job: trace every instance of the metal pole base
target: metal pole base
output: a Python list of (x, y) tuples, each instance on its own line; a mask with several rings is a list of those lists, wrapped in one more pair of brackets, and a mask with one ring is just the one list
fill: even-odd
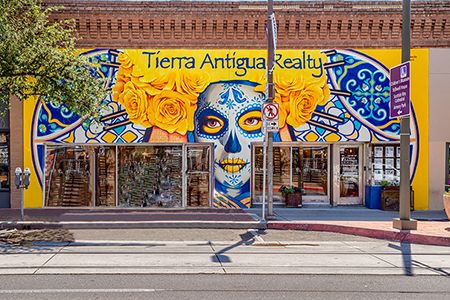
[(277, 220), (277, 219), (276, 215), (272, 214), (273, 215), (268, 215), (267, 213), (266, 218), (266, 220), (270, 221)]
[(394, 218), (396, 219), (393, 219), (393, 228), (401, 230), (417, 230), (417, 221), (412, 219), (408, 220), (403, 220), (398, 218)]

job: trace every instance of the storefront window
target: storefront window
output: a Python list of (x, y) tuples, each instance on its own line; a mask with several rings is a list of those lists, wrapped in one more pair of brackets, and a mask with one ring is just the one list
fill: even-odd
[(46, 173), (45, 190), (45, 201), (47, 206), (91, 206), (95, 181), (93, 176), (94, 172), (94, 160), (95, 156), (94, 147), (90, 146), (47, 146), (46, 164), (45, 169)]
[(254, 176), (254, 181), (253, 200), (256, 202), (262, 202), (263, 180), (263, 148), (261, 147), (255, 147), (254, 152), (253, 162)]
[[(191, 207), (209, 207), (211, 196), (211, 169), (212, 154), (210, 145), (189, 145), (185, 147), (181, 145), (141, 145), (137, 146), (119, 145), (115, 146), (103, 145), (58, 145), (50, 144), (46, 146), (45, 177), (45, 206), (77, 206), (140, 207), (182, 207), (183, 205)], [(186, 193), (186, 203), (182, 202), (184, 193)]]
[(182, 207), (182, 145), (178, 146), (127, 146), (119, 147), (118, 159), (118, 182), (119, 206), (124, 207)]
[(274, 201), (282, 201), (284, 200), (280, 191), (281, 186), (291, 186), (291, 147), (274, 147), (273, 156), (273, 164), (274, 168), (273, 179)]
[[(273, 147), (273, 200), (276, 202), (283, 202), (284, 200), (280, 191), (279, 191), (281, 186), (287, 186), (291, 185), (291, 147)], [(262, 198), (263, 184), (263, 147), (255, 147), (254, 168), (254, 174), (255, 178), (254, 189), (254, 193), (253, 197), (257, 202), (261, 202)]]
[(116, 146), (100, 146), (95, 149), (95, 153), (96, 195), (96, 200), (95, 202), (96, 206), (116, 206), (116, 161)]
[(387, 181), (391, 184), (398, 184), (400, 181), (400, 144), (376, 144), (372, 146), (371, 160), (372, 164), (373, 176), (372, 176), (374, 184), (379, 184), (383, 181)]
[[(303, 196), (315, 196), (307, 199), (307, 201), (320, 202), (328, 202), (327, 196), (328, 194), (328, 146), (307, 146), (303, 147), (285, 146), (274, 146), (273, 159), (274, 171), (273, 178), (274, 202), (283, 202), (284, 200), (279, 190), (281, 186), (293, 186), (302, 189)], [(263, 187), (263, 149), (260, 145), (254, 148), (253, 169), (254, 174), (253, 191), (253, 200), (261, 203)]]
[(10, 186), (9, 181), (9, 155), (8, 138), (8, 134), (6, 133), (0, 133), (0, 189), (9, 189)]

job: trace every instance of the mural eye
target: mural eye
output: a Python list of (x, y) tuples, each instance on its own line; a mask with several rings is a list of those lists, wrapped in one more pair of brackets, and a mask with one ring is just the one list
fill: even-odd
[(251, 133), (260, 130), (262, 125), (261, 116), (261, 112), (259, 111), (251, 111), (246, 113), (240, 117), (238, 122), (241, 129), (243, 129), (243, 130)]
[(202, 126), (203, 131), (208, 134), (216, 134), (223, 128), (224, 124), (224, 122), (218, 118), (214, 116), (209, 116), (205, 118), (205, 119)]
[(258, 124), (261, 120), (257, 118), (250, 118), (244, 121), (245, 126), (246, 125), (249, 126), (254, 126), (258, 125)]
[(216, 120), (208, 120), (206, 124), (207, 127), (212, 128), (216, 128), (220, 126), (220, 122)]

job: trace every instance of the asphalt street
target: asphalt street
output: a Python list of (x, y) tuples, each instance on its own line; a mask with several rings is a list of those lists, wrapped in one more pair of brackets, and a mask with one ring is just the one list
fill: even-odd
[(450, 293), (450, 279), (446, 277), (426, 276), (407, 277), (403, 276), (347, 275), (206, 275), (199, 274), (193, 275), (135, 275), (19, 275), (0, 276), (1, 287), (0, 294), (0, 299), (78, 299), (196, 299), (309, 299), (446, 299)]
[(61, 242), (22, 242), (18, 244), (0, 242), (0, 299), (70, 299), (275, 299), (302, 299), (306, 297), (314, 299), (445, 299), (450, 292), (450, 247), (409, 244), (331, 233), (265, 230), (163, 229), (115, 230), (72, 230), (62, 233), (71, 241)]

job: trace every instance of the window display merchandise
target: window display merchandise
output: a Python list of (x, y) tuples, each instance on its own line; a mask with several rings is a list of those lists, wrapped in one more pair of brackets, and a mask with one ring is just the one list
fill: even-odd
[(340, 150), (340, 197), (359, 197), (359, 151), (358, 147), (341, 147)]
[(63, 146), (49, 146), (47, 150), (46, 161), (45, 199), (46, 206), (88, 206), (92, 205), (91, 199), (92, 195), (93, 184), (91, 176), (93, 164), (92, 159), (94, 156), (94, 147), (84, 146), (67, 147)]
[(376, 144), (371, 147), (370, 157), (372, 166), (372, 180), (373, 184), (378, 185), (382, 182), (387, 182), (391, 185), (398, 185), (400, 180), (400, 144)]
[[(306, 202), (323, 202), (328, 203), (328, 146), (304, 146), (300, 147), (293, 145), (274, 145), (273, 159), (274, 171), (273, 177), (274, 193), (274, 202), (283, 203), (284, 199), (280, 190), (281, 186), (292, 186), (301, 189), (303, 196), (315, 196), (310, 198), (306, 198)], [(260, 203), (262, 199), (263, 175), (263, 149), (260, 145), (254, 147), (253, 160), (254, 164), (253, 203)]]
[(210, 148), (201, 146), (192, 146), (187, 149), (187, 206), (192, 207), (209, 207), (209, 196), (210, 192), (209, 188), (210, 172), (209, 166), (210, 158)]
[(112, 146), (104, 146), (100, 147), (95, 150), (96, 158), (96, 206), (115, 206), (116, 204), (115, 190), (116, 182), (116, 147)]
[(122, 207), (182, 207), (182, 146), (135, 146), (133, 147), (119, 147), (119, 173), (118, 177), (119, 185), (118, 205)]

